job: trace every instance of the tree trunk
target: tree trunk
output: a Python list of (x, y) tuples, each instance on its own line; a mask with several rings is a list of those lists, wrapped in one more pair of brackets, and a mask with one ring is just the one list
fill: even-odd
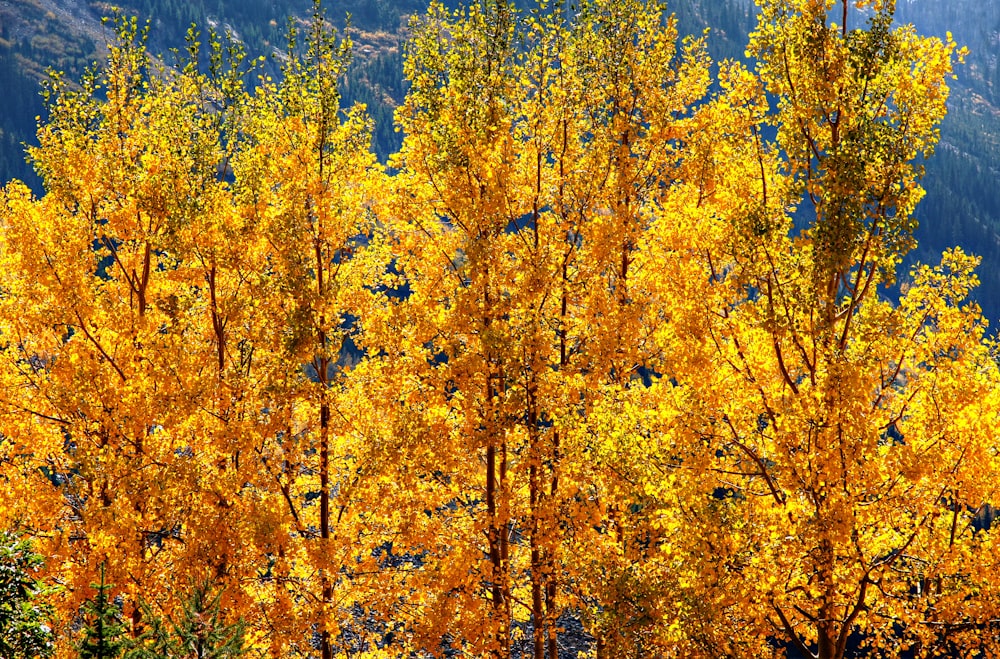
[[(329, 449), (329, 422), (330, 412), (325, 389), (325, 371), (328, 366), (324, 358), (319, 360), (324, 372), (324, 377), (320, 377), (323, 388), (320, 411), (320, 531), (321, 541), (324, 545), (324, 550), (329, 551), (325, 546), (331, 536), (330, 519)], [(321, 573), (322, 589), (322, 600), (324, 611), (324, 618), (321, 622), (321, 647), (322, 659), (332, 659), (332, 649), (330, 635), (326, 625), (325, 610), (332, 600), (332, 586), (328, 572), (324, 569)]]

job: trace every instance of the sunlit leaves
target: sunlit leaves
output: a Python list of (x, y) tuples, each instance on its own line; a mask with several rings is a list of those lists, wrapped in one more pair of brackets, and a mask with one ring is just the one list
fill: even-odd
[(6, 187), (0, 206), (0, 476), (6, 489), (0, 520), (45, 544), (48, 576), (68, 586), (53, 602), (68, 627), (99, 564), (105, 564), (135, 635), (146, 617), (179, 612), (176, 582), (224, 585), (222, 605), (245, 618), (249, 646), (264, 656), (419, 653), (509, 657), (514, 643), (529, 643), (534, 657), (555, 656), (566, 619), (582, 622), (598, 656), (758, 657), (783, 644), (828, 659), (844, 657), (848, 641), (928, 653), (989, 642), (969, 631), (995, 615), (993, 540), (982, 521), (995, 497), (998, 367), (978, 309), (964, 301), (975, 282), (973, 257), (952, 250), (938, 267), (918, 266), (897, 304), (885, 292), (912, 238), (921, 161), (935, 146), (956, 47), (891, 25), (892, 3), (764, 0), (750, 47), (758, 67), (709, 60), (703, 39), (678, 37), (674, 20), (640, 0), (593, 0), (571, 9), (556, 3), (522, 11), (501, 0), (450, 10), (437, 3), (413, 22), (406, 63), (409, 92), (396, 117), (406, 137), (389, 178), (369, 150), (372, 126), (363, 108), (341, 108), (338, 86), (351, 52), (320, 12), (292, 37), (279, 83), (262, 75), (250, 90), (238, 47), (209, 42), (208, 71), (201, 74), (195, 37), (180, 71), (163, 67), (146, 53), (136, 24), (123, 21), (107, 67), (73, 86), (56, 78), (50, 90), (51, 113), (31, 154), (48, 190), (40, 200), (16, 183)]

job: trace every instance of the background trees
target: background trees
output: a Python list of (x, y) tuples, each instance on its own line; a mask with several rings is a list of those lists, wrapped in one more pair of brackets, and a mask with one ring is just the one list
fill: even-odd
[[(10, 494), (0, 510), (3, 522), (44, 542), (49, 574), (67, 586), (55, 600), (63, 639), (99, 568), (106, 569), (139, 650), (157, 652), (156, 629), (222, 608), (245, 621), (247, 648), (270, 656), (433, 653), (509, 657), (523, 640), (536, 659), (559, 656), (560, 629), (572, 618), (585, 626), (594, 656), (760, 656), (784, 645), (818, 657), (842, 657), (852, 636), (876, 647), (928, 651), (985, 643), (972, 632), (991, 619), (990, 535), (973, 524), (974, 511), (993, 498), (998, 371), (977, 308), (961, 303), (974, 283), (973, 259), (952, 250), (936, 268), (919, 268), (898, 305), (880, 297), (911, 241), (920, 159), (934, 147), (955, 45), (890, 27), (891, 5), (874, 7), (866, 29), (854, 17), (866, 3), (764, 1), (752, 45), (760, 63), (756, 75), (733, 61), (711, 65), (701, 39), (679, 41), (675, 22), (638, 0), (603, 0), (522, 12), (499, 0), (451, 10), (437, 4), (415, 22), (406, 60), (409, 93), (397, 116), (405, 139), (388, 178), (369, 150), (372, 127), (362, 108), (340, 108), (351, 42), (338, 39), (318, 8), (300, 43), (294, 34), (278, 83), (243, 61), (239, 47), (214, 43), (203, 53), (192, 36), (184, 64), (169, 70), (149, 58), (135, 22), (122, 22), (107, 68), (72, 87), (56, 78), (34, 158), (47, 190), (38, 200), (16, 183), (3, 191), (0, 284), (2, 476)], [(219, 598), (186, 601), (172, 591), (177, 582), (219, 584)]]

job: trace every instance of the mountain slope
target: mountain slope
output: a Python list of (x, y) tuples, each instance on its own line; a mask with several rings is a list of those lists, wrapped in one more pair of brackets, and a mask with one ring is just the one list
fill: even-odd
[[(983, 283), (976, 295), (988, 318), (1000, 318), (1000, 187), (996, 183), (1000, 169), (1000, 67), (996, 53), (1000, 44), (1000, 3), (955, 0), (945, 3), (929, 0), (899, 0), (897, 20), (914, 23), (919, 32), (943, 36), (947, 30), (971, 50), (966, 65), (957, 72), (950, 113), (943, 126), (941, 144), (928, 164), (924, 183), (928, 193), (919, 210), (918, 248), (907, 261), (937, 262), (943, 249), (956, 245), (984, 257), (979, 273)], [(100, 21), (111, 12), (111, 4), (87, 0), (10, 0), (0, 5), (0, 88), (5, 89), (5, 108), (0, 114), (0, 181), (19, 178), (38, 188), (39, 182), (24, 159), (21, 143), (32, 141), (36, 117), (45, 111), (37, 93), (47, 65), (65, 71), (70, 80), (80, 75), (84, 67), (99, 57), (110, 31)], [(383, 161), (398, 147), (401, 137), (394, 129), (392, 113), (405, 94), (402, 67), (407, 16), (425, 8), (426, 0), (341, 0), (325, 3), (327, 14), (341, 27), (350, 13), (356, 57), (343, 88), (345, 103), (365, 102), (376, 124), (374, 149)], [(310, 0), (123, 0), (120, 11), (150, 22), (150, 48), (170, 60), (169, 49), (180, 47), (191, 23), (232, 35), (244, 43), (250, 55), (271, 54), (283, 48), (289, 16), (305, 17), (313, 10)], [(715, 58), (742, 58), (747, 33), (754, 27), (753, 6), (751, 0), (674, 0), (667, 8), (676, 14), (681, 34), (699, 34), (709, 26), (709, 46)]]

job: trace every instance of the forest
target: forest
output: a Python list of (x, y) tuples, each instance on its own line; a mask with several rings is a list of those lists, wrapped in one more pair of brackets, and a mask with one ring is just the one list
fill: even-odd
[(152, 55), (142, 22), (119, 14), (103, 66), (50, 77), (31, 161), (39, 187), (12, 180), (0, 197), (0, 656), (113, 659), (480, 657), (488, 659), (987, 657), (1000, 655), (1000, 557), (992, 526), (999, 479), (1000, 361), (980, 308), (971, 298), (979, 259), (956, 247), (910, 268), (925, 165), (939, 143), (955, 70), (967, 54), (949, 35), (927, 36), (896, 20), (893, 0), (759, 0), (745, 56), (713, 60), (705, 33), (685, 36), (676, 17), (647, 0), (433, 3), (412, 19), (403, 49), (398, 148), (380, 159), (367, 107), (345, 100), (357, 47), (317, 1), (311, 19), (291, 25), (277, 69), (220, 30), (204, 39), (192, 29), (172, 64)]

